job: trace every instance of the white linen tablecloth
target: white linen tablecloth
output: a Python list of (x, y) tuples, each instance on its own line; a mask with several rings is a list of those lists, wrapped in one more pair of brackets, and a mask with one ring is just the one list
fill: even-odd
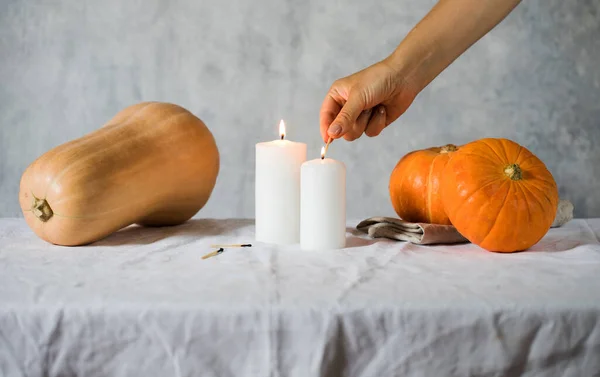
[[(58, 247), (38, 239), (21, 219), (0, 219), (0, 376), (263, 376), (436, 376), (600, 376), (600, 219), (574, 220), (552, 231), (530, 251), (513, 254), (493, 254), (470, 244), (428, 247), (380, 239), (372, 240), (351, 230), (358, 221), (349, 223), (348, 248), (336, 251), (304, 252), (297, 246), (277, 247), (255, 243), (252, 220), (193, 220), (178, 227), (146, 229), (132, 226), (88, 247)], [(231, 249), (216, 257), (202, 260), (212, 243), (254, 243), (253, 248)]]

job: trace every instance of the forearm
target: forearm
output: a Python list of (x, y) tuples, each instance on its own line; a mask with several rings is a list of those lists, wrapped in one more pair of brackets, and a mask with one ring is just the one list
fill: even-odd
[(418, 92), (428, 85), (433, 79), (466, 50), (507, 16), (521, 0), (440, 0), (432, 9), (410, 32), (386, 61)]

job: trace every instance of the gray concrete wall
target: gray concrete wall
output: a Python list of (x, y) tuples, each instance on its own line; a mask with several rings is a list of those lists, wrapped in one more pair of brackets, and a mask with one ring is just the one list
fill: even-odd
[[(290, 138), (309, 143), (309, 157), (317, 157), (321, 144), (318, 131), (319, 106), (334, 79), (350, 74), (386, 56), (435, 2), (431, 0), (325, 1), (308, 0), (214, 1), (172, 0), (122, 1), (0, 0), (0, 216), (21, 216), (17, 199), (19, 177), (28, 164), (48, 149), (94, 130), (124, 107), (140, 101), (157, 100), (181, 104), (204, 120), (213, 132), (221, 149), (222, 169), (213, 197), (198, 216), (219, 217), (252, 217), (254, 213), (254, 143), (275, 138), (280, 117), (286, 120)], [(508, 137), (528, 147), (546, 163), (559, 183), (561, 196), (574, 202), (577, 217), (600, 217), (600, 2), (596, 0), (528, 0), (438, 77), (415, 101), (409, 111), (377, 138), (335, 143), (329, 154), (348, 165), (348, 217), (356, 218), (393, 213), (387, 194), (388, 176), (398, 159), (411, 150), (450, 142), (461, 143), (480, 137)]]

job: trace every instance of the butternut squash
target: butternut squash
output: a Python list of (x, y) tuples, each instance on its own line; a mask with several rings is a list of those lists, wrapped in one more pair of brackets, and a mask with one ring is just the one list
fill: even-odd
[(211, 132), (202, 121), (185, 109), (173, 104), (154, 102), (144, 102), (125, 108), (104, 126), (82, 137), (54, 148), (35, 160), (22, 175), (19, 195), (20, 205), (27, 223), (38, 236), (50, 243), (69, 246), (89, 244), (131, 224), (146, 226), (169, 226), (183, 223), (192, 217), (206, 204), (215, 186), (220, 164), (218, 148)]

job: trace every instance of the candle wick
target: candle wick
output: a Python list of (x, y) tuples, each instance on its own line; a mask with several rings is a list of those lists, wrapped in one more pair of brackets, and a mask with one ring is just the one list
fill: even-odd
[(281, 134), (281, 138), (280, 136), (281, 140), (284, 140), (284, 134)]

